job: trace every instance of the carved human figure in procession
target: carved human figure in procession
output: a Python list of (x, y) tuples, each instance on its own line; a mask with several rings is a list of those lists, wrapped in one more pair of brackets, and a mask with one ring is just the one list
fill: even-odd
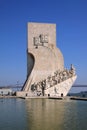
[(54, 72), (54, 77), (55, 75), (58, 80), (60, 74), (60, 70), (58, 70)]
[(37, 84), (35, 83), (34, 82), (31, 86), (31, 90), (34, 91), (37, 89)]
[(66, 69), (64, 69), (63, 74), (63, 80), (66, 80), (67, 78), (67, 74)]
[(47, 77), (46, 82), (46, 89), (50, 87), (50, 83)]
[(37, 85), (37, 91), (40, 91), (41, 89), (41, 82), (38, 82)]
[(44, 95), (44, 91), (46, 87), (46, 80), (47, 79), (41, 81), (42, 92), (43, 97)]
[(59, 74), (59, 77), (60, 83), (63, 79), (63, 74), (62, 70)]
[(76, 69), (74, 67), (73, 64), (71, 64), (71, 68), (69, 69), (74, 70)]
[(68, 80), (69, 76), (69, 70), (68, 69), (64, 69), (66, 70), (67, 78)]
[(48, 76), (46, 81), (47, 85), (46, 86), (48, 87), (52, 87), (52, 76), (50, 76), (52, 75)]
[(75, 68), (71, 63), (70, 73), (73, 75), (75, 75)]
[(58, 70), (54, 72), (54, 76), (56, 76), (56, 78), (58, 74)]
[(42, 81), (44, 89), (46, 88), (46, 79), (45, 79)]
[(56, 85), (57, 83), (57, 77), (56, 76), (52, 76), (52, 85)]

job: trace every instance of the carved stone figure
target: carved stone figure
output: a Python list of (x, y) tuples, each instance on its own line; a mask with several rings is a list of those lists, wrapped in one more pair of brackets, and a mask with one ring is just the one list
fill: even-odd
[(31, 85), (31, 90), (34, 91), (37, 89), (37, 85), (35, 83)]
[(75, 68), (71, 63), (71, 68), (70, 69), (73, 75), (75, 75)]
[(57, 84), (57, 81), (56, 76), (52, 76), (52, 84), (55, 85)]

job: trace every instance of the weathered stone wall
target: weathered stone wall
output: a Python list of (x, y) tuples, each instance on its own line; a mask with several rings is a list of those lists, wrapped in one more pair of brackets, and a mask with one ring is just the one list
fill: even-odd
[(66, 96), (69, 91), (71, 87), (75, 81), (77, 77), (76, 75), (72, 77), (54, 86), (49, 88), (50, 89), (45, 90), (45, 95), (49, 95), (48, 94), (51, 96), (61, 96), (63, 93), (63, 96)]
[[(50, 95), (51, 96), (66, 96), (72, 85), (76, 79), (77, 76), (73, 72), (72, 76), (67, 77), (69, 78), (64, 77), (64, 74), (66, 73), (62, 73), (63, 79), (62, 78), (60, 83), (58, 79), (57, 78), (58, 82), (56, 84), (50, 85), (50, 86), (46, 84), (49, 82), (46, 82), (45, 88), (44, 85), (42, 81), (46, 80), (49, 76), (53, 77), (54, 73), (58, 70), (59, 73), (64, 72), (64, 61), (63, 56), (60, 50), (56, 46), (56, 24), (52, 24), (36, 23), (28, 23), (28, 36), (27, 61), (27, 78), (23, 88), (21, 92), (16, 92), (17, 96), (21, 97), (22, 96), (40, 96), (39, 93), (40, 91), (41, 93), (41, 95), (46, 96)], [(35, 89), (34, 86), (37, 82), (38, 84), (38, 85), (37, 84)], [(74, 69), (72, 65), (71, 68), (72, 71)], [(53, 78), (52, 82), (55, 81)], [(40, 85), (39, 83), (41, 83), (41, 86), (39, 86)], [(68, 71), (69, 70), (65, 71), (68, 72)], [(69, 76), (71, 72), (70, 71)], [(54, 77), (56, 78), (55, 75)], [(36, 91), (34, 90), (36, 89)]]
[(32, 71), (33, 68), (35, 63), (35, 60), (32, 54), (28, 53), (27, 54), (27, 76), (29, 76)]
[(37, 37), (42, 34), (47, 35), (48, 35), (48, 38), (49, 44), (46, 44), (51, 46), (52, 45), (56, 46), (56, 24), (52, 24), (40, 23), (34, 23), (30, 22), (32, 23), (28, 23), (28, 51), (30, 47), (31, 48), (35, 48), (34, 45), (34, 40), (33, 42), (34, 39), (32, 38)]
[[(54, 73), (54, 71), (59, 69), (62, 70), (64, 69), (64, 63), (63, 56), (60, 50), (56, 46), (56, 25), (54, 24), (50, 24), (34, 23), (28, 23), (28, 53), (30, 53), (32, 54), (35, 60), (35, 63), (33, 69), (34, 70), (33, 73), (33, 77), (32, 82), (38, 81), (44, 78), (53, 73)], [(43, 45), (40, 42), (40, 45), (36, 46), (35, 47), (34, 38), (39, 38), (40, 35), (46, 36), (45, 35), (49, 37), (47, 37), (48, 42)], [(31, 68), (32, 62), (31, 64), (32, 60), (28, 58), (30, 57), (28, 56), (27, 65), (28, 71), (28, 75), (31, 71), (32, 66)], [(28, 55), (30, 54), (26, 54)]]

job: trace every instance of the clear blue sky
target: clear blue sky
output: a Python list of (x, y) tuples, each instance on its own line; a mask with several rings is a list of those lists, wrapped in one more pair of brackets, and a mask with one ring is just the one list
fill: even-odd
[(18, 80), (20, 84), (21, 83), (25, 83), (24, 82), (26, 78), (27, 70), (27, 61), (26, 53), (27, 43), (27, 22), (37, 22), (56, 23), (57, 25), (57, 47), (59, 47), (63, 54), (64, 55), (65, 65), (66, 68), (69, 68), (71, 63), (76, 67), (76, 69), (78, 77), (76, 81), (76, 84), (87, 84), (87, 1), (85, 0), (0, 0), (0, 86), (3, 85), (13, 85), (17, 83)]

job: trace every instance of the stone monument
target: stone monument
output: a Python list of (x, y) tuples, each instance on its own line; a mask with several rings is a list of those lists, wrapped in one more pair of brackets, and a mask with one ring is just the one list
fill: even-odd
[(70, 70), (65, 70), (64, 65), (64, 59), (62, 54), (59, 48), (57, 48), (56, 43), (56, 24), (37, 23), (31, 23), (33, 22), (29, 23), (28, 24), (28, 36), (27, 55), (27, 77), (23, 87), (21, 91), (16, 93), (18, 97), (25, 96), (31, 97), (34, 96), (55, 96), (53, 95), (60, 96), (66, 96), (66, 95), (74, 82), (76, 78), (75, 70), (73, 73), (74, 68), (70, 73)]

